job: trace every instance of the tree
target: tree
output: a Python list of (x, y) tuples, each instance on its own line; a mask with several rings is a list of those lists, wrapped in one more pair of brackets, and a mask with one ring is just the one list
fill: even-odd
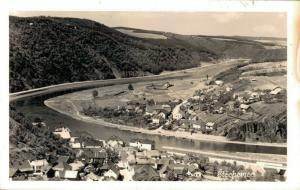
[(168, 171), (166, 176), (169, 181), (177, 181), (178, 179), (174, 171), (175, 170), (172, 170)]
[(93, 98), (97, 97), (98, 95), (98, 91), (97, 90), (93, 90), (92, 93)]
[(128, 90), (134, 90), (133, 85), (131, 84), (128, 85)]

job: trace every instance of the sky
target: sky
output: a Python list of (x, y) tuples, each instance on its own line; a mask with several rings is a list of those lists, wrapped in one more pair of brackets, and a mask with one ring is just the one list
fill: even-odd
[(151, 30), (170, 32), (179, 34), (196, 35), (203, 35), (240, 36), (278, 37), (282, 37), (286, 38), (287, 34), (287, 17), (286, 13), (278, 12), (199, 12), (110, 12), (100, 11), (96, 12), (94, 11), (84, 12), (76, 11), (68, 12), (46, 11), (12, 11), (10, 15), (26, 17), (27, 16), (47, 16), (70, 17), (91, 19), (111, 27), (119, 27), (117, 26), (136, 28)]

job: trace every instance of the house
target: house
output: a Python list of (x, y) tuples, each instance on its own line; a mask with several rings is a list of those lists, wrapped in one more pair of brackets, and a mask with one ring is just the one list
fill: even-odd
[(139, 165), (150, 165), (155, 166), (156, 164), (155, 160), (151, 158), (150, 159), (148, 158), (136, 158), (136, 163), (134, 164)]
[(86, 165), (81, 161), (76, 160), (75, 162), (68, 164), (71, 166), (71, 170), (76, 171), (80, 170), (81, 169)]
[(232, 91), (232, 88), (230, 87), (226, 87), (226, 91), (228, 92)]
[(135, 106), (131, 105), (127, 105), (126, 108), (127, 113), (128, 112), (132, 112), (135, 111)]
[(250, 105), (245, 104), (241, 104), (240, 107), (244, 113), (245, 112), (250, 108)]
[(138, 165), (134, 167), (134, 171), (135, 173), (133, 177), (134, 180), (137, 181), (158, 181), (160, 180), (160, 176), (158, 172), (150, 165)]
[(213, 130), (215, 123), (213, 122), (207, 122), (205, 128), (207, 130)]
[(44, 122), (32, 122), (32, 125), (35, 127), (39, 125), (43, 127), (46, 127), (46, 123)]
[(112, 178), (116, 180), (119, 179), (120, 175), (120, 173), (119, 169), (114, 166), (113, 166), (106, 172), (105, 172), (103, 176), (108, 178)]
[(235, 101), (228, 101), (226, 104), (229, 111), (234, 111), (235, 107)]
[(151, 115), (159, 113), (162, 109), (162, 106), (160, 105), (151, 105), (153, 106), (148, 105), (147, 107), (146, 105), (145, 114), (147, 115)]
[(195, 172), (190, 174), (192, 175), (189, 176), (197, 178), (202, 178), (203, 176), (202, 172), (198, 171)]
[(281, 92), (282, 90), (282, 88), (278, 87), (274, 88), (270, 93), (271, 95), (275, 95)]
[(159, 170), (165, 165), (169, 165), (170, 163), (170, 159), (166, 158), (160, 158), (162, 159), (157, 159), (156, 161), (157, 169), (159, 169)]
[(181, 112), (176, 112), (178, 113), (173, 113), (173, 119), (178, 120), (182, 119), (183, 116)]
[(201, 124), (199, 123), (193, 123), (192, 126), (192, 128), (196, 130), (200, 130), (201, 128)]
[(156, 90), (168, 90), (168, 88), (173, 86), (173, 84), (171, 84), (168, 82), (161, 84), (153, 84), (152, 82), (151, 86), (148, 87), (151, 87)]
[(145, 152), (143, 151), (141, 152), (135, 152), (136, 159), (137, 158), (146, 158)]
[(129, 146), (134, 147), (135, 147), (139, 150), (150, 150), (154, 149), (154, 141), (153, 141), (146, 139), (134, 139), (129, 142)]
[(152, 123), (155, 124), (159, 124), (164, 120), (160, 117), (157, 116), (152, 118)]
[(101, 172), (102, 171), (108, 171), (111, 167), (109, 164), (105, 163), (100, 167)]
[(187, 175), (191, 175), (192, 174), (197, 170), (198, 170), (198, 164), (189, 164), (187, 167)]
[(55, 172), (55, 177), (62, 178), (64, 178), (65, 174), (64, 172), (68, 170), (71, 170), (72, 168), (70, 165), (64, 162), (61, 162), (59, 163), (55, 166), (52, 168)]
[(34, 173), (40, 172), (44, 172), (47, 167), (48, 165), (49, 167), (49, 164), (46, 159), (41, 159), (43, 160), (35, 160), (30, 162), (30, 164), (33, 168), (34, 169)]
[(145, 156), (149, 158), (159, 158), (160, 156), (160, 152), (157, 150), (145, 150), (147, 151), (143, 151), (145, 152)]
[(168, 104), (163, 104), (160, 106), (164, 109), (171, 109), (171, 106)]
[(18, 171), (21, 173), (29, 174), (34, 172), (34, 170), (32, 166), (30, 165), (30, 161), (28, 160), (26, 161), (24, 161), (21, 166), (18, 167)]
[(131, 154), (130, 153), (127, 157), (128, 163), (131, 164), (135, 164), (136, 163), (136, 159), (135, 155)]
[(134, 168), (130, 167), (125, 169), (120, 170), (120, 175), (123, 176), (123, 181), (133, 181), (133, 177), (135, 174)]
[(164, 180), (167, 176), (167, 173), (172, 170), (168, 164), (164, 164), (166, 165), (163, 165), (159, 171), (159, 175), (161, 179), (162, 177)]
[(9, 169), (9, 177), (10, 181), (13, 177), (15, 177), (18, 170), (19, 169), (14, 168), (10, 166)]
[(81, 143), (78, 139), (78, 137), (71, 137), (70, 140), (69, 144), (71, 148), (81, 148)]
[(163, 118), (161, 119), (166, 119), (166, 114), (162, 112), (161, 111), (158, 115), (158, 117)]
[(82, 147), (83, 148), (99, 148), (104, 147), (103, 141), (96, 140), (92, 139), (84, 139), (84, 141), (83, 139), (81, 143)]
[(260, 97), (259, 93), (257, 92), (253, 92), (250, 94), (250, 98), (257, 99)]
[(56, 130), (52, 133), (59, 136), (64, 139), (70, 139), (71, 137), (70, 132), (71, 134), (71, 132), (69, 128), (61, 127), (63, 128), (59, 128), (55, 129)]
[(219, 114), (223, 114), (225, 111), (224, 107), (220, 106), (216, 106), (216, 107), (213, 112), (214, 113)]
[(90, 163), (101, 162), (105, 162), (107, 159), (107, 154), (105, 150), (101, 149), (84, 149), (83, 155), (82, 155), (84, 159), (84, 160), (88, 160)]
[(71, 170), (72, 168), (70, 165), (65, 162), (59, 162), (58, 164), (53, 167), (54, 172), (55, 171), (58, 171)]
[(86, 181), (98, 181), (102, 178), (101, 177), (97, 175), (93, 172), (89, 173), (89, 174), (85, 176)]
[(186, 165), (180, 164), (175, 164), (170, 167), (173, 169), (173, 170), (177, 178), (182, 180), (187, 171), (186, 169)]
[(191, 99), (196, 101), (200, 100), (200, 96), (196, 95), (197, 96), (193, 96)]
[(107, 145), (114, 148), (119, 147), (123, 147), (125, 143), (123, 143), (125, 142), (118, 137), (114, 136), (113, 136), (111, 137), (110, 137), (108, 141), (106, 143)]
[(78, 179), (79, 175), (78, 177), (78, 171), (77, 171), (68, 170), (64, 171), (64, 175), (63, 178), (65, 179), (74, 180)]
[(216, 79), (215, 84), (219, 86), (223, 86), (224, 82), (221, 80), (217, 80)]
[(120, 160), (117, 164), (118, 168), (120, 168), (124, 169), (129, 167), (129, 162), (125, 160)]

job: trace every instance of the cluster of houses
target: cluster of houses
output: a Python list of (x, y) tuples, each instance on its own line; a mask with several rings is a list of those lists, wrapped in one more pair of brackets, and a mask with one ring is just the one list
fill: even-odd
[[(114, 181), (118, 180), (129, 181), (146, 181), (169, 180), (227, 180), (229, 179), (216, 176), (219, 169), (223, 169), (232, 170), (230, 165), (220, 167), (216, 169), (214, 158), (203, 157), (202, 160), (208, 160), (203, 163), (194, 155), (156, 150), (154, 141), (144, 139), (133, 139), (129, 142), (124, 142), (119, 138), (114, 136), (106, 140), (100, 140), (89, 137), (73, 137), (69, 128), (58, 128), (53, 133), (66, 141), (75, 153), (75, 158), (69, 155), (58, 155), (54, 164), (46, 159), (27, 160), (17, 168), (10, 168), (9, 176), (13, 180), (75, 180), (98, 181)], [(258, 171), (263, 171), (261, 166)]]
[[(187, 131), (193, 133), (201, 132), (202, 133), (208, 134), (216, 130), (219, 124), (215, 117), (209, 117), (209, 115), (215, 115), (230, 114), (237, 115), (233, 122), (237, 122), (239, 117), (244, 114), (256, 114), (256, 112), (250, 105), (257, 102), (272, 103), (280, 101), (279, 94), (285, 94), (284, 89), (277, 87), (268, 91), (254, 90), (256, 91), (243, 91), (239, 92), (234, 90), (234, 87), (228, 84), (224, 85), (223, 81), (215, 81), (217, 86), (216, 88), (211, 87), (196, 91), (193, 96), (183, 101), (178, 99), (176, 100), (161, 102), (157, 102), (153, 100), (139, 99), (128, 101), (126, 105), (112, 110), (120, 115), (125, 114), (135, 115), (135, 120), (140, 121), (147, 121), (140, 126), (152, 130), (160, 128), (167, 130), (180, 131)], [(169, 83), (164, 85), (169, 86)], [(204, 112), (205, 117), (202, 116)]]

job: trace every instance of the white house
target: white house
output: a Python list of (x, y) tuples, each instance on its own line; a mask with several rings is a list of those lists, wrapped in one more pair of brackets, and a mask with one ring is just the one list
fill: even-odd
[(214, 122), (207, 122), (206, 125), (206, 129), (209, 130), (213, 130), (213, 128), (215, 124)]
[(120, 140), (108, 140), (106, 144), (111, 147), (123, 146), (124, 144), (124, 142)]
[(78, 177), (78, 171), (66, 170), (64, 173), (64, 178), (67, 179), (77, 179)]
[(215, 83), (216, 85), (221, 86), (225, 83), (221, 80), (216, 80)]
[(200, 130), (201, 129), (201, 125), (199, 124), (194, 124), (191, 126), (195, 129)]
[(173, 119), (178, 120), (182, 119), (183, 115), (179, 112), (173, 114)]
[(49, 165), (49, 164), (46, 159), (41, 159), (43, 160), (35, 160), (30, 162), (30, 164), (34, 169), (35, 174), (37, 172), (43, 172), (41, 171)]
[(135, 173), (134, 169), (130, 167), (128, 169), (124, 169), (120, 170), (120, 173), (123, 177), (123, 181), (133, 181), (133, 177)]
[(200, 96), (196, 95), (198, 96), (193, 96), (192, 99), (195, 100), (200, 100)]
[(160, 122), (160, 118), (152, 118), (152, 123), (157, 124), (161, 123)]
[(104, 173), (104, 177), (113, 178), (114, 179), (118, 179), (118, 178), (120, 174), (120, 172), (117, 168), (113, 167), (111, 169)]
[(230, 87), (226, 87), (226, 91), (228, 92), (232, 91), (232, 88)]
[(69, 139), (71, 138), (71, 134), (70, 134), (71, 132), (69, 128), (67, 128), (64, 127), (62, 128), (55, 129), (54, 133), (53, 131), (53, 134), (58, 135), (62, 138), (65, 139)]
[(244, 112), (250, 108), (250, 105), (242, 104), (241, 103), (240, 107)]
[(81, 148), (81, 143), (75, 139), (79, 138), (77, 137), (71, 137), (70, 139), (70, 143), (69, 144), (71, 148)]
[(86, 177), (86, 181), (100, 181), (101, 179), (101, 177), (97, 175), (92, 172), (90, 173), (87, 175), (86, 175), (85, 179)]
[(282, 88), (278, 87), (274, 88), (270, 93), (271, 95), (275, 95), (281, 92), (282, 90)]
[(152, 150), (154, 145), (153, 146), (153, 142), (148, 141), (150, 140), (146, 140), (140, 139), (142, 140), (131, 140), (133, 141), (129, 142), (129, 146), (134, 147), (140, 150)]
[(200, 178), (202, 178), (202, 173), (199, 171), (195, 171), (197, 172), (191, 173), (192, 178), (193, 177)]
[(127, 168), (129, 167), (129, 162), (127, 161), (120, 160), (117, 164), (117, 166), (120, 168), (124, 168), (122, 169)]

